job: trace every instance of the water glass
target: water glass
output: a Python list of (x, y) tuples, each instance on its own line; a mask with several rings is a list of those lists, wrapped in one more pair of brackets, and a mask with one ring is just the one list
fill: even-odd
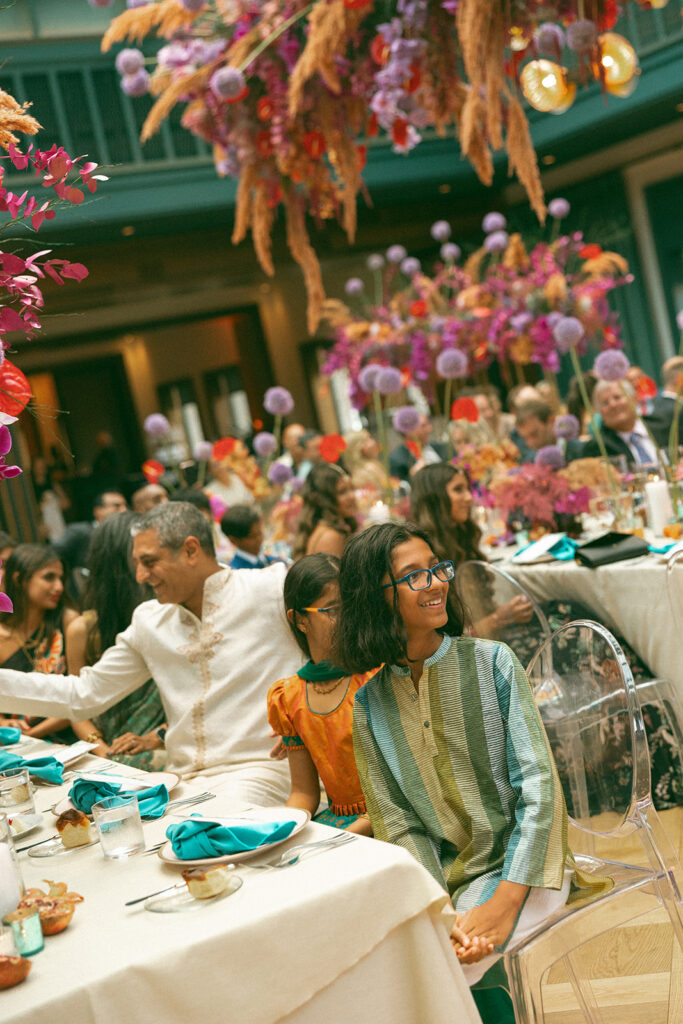
[(31, 781), (28, 768), (15, 767), (0, 771), (0, 813), (7, 814), (10, 818), (24, 813), (31, 814), (35, 813), (35, 807), (33, 793), (33, 785)]
[(24, 886), (7, 816), (0, 814), (0, 919), (6, 914), (15, 910), (24, 893)]
[(99, 839), (105, 858), (114, 859), (127, 857), (145, 849), (145, 843), (137, 798), (133, 794), (108, 797), (97, 802), (92, 805), (93, 818), (99, 834)]

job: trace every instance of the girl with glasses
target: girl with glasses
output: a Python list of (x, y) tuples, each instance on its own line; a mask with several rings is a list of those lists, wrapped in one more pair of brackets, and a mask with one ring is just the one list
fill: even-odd
[(289, 571), (285, 579), (284, 596), (287, 617), (295, 639), (308, 661), (296, 675), (277, 681), (268, 693), (268, 716), (271, 727), (283, 739), (291, 774), (291, 792), (287, 804), (315, 814), (319, 806), (321, 780), (328, 796), (329, 807), (316, 815), (316, 821), (365, 835), (372, 835), (354, 758), (352, 732), (353, 701), (357, 692), (374, 672), (374, 668), (355, 674), (348, 674), (331, 662), (332, 640), (339, 608), (338, 558), (320, 553), (303, 557)]
[(349, 672), (361, 672), (380, 661), (385, 664), (356, 695), (354, 710), (354, 743), (357, 765), (375, 837), (402, 846), (412, 853), (449, 893), (458, 916), (450, 938), (470, 984), (481, 979), (512, 935), (528, 931), (566, 901), (572, 875), (567, 844), (567, 814), (558, 777), (526, 675), (511, 650), (502, 643), (462, 635), (463, 610), (450, 579), (450, 562), (440, 563), (424, 533), (409, 525), (385, 524), (371, 527), (350, 542), (341, 561), (337, 660)]

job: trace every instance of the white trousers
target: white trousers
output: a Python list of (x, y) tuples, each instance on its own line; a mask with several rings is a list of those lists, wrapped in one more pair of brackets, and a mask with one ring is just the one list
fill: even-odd
[(291, 786), (291, 778), (287, 761), (267, 761), (259, 760), (221, 769), (215, 773), (198, 774), (193, 776), (191, 780), (213, 792), (220, 798), (222, 809), (227, 813), (255, 806), (283, 806), (289, 797)]

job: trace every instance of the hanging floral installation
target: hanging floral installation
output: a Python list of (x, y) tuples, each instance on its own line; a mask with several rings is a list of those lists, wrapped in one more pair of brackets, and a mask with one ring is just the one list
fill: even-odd
[(116, 61), (125, 93), (136, 97), (149, 91), (156, 99), (142, 129), (143, 142), (152, 136), (177, 103), (184, 104), (182, 125), (211, 144), (218, 173), (239, 179), (233, 241), (239, 244), (250, 229), (256, 253), (266, 274), (274, 274), (270, 237), (279, 206), (284, 208), (288, 246), (303, 270), (308, 296), (308, 317), (311, 333), (317, 325), (325, 297), (320, 268), (307, 231), (306, 214), (319, 224), (336, 218), (353, 242), (368, 139), (381, 133), (391, 140), (395, 152), (407, 154), (417, 146), (426, 131), (457, 135), (461, 150), (485, 185), (493, 180), (493, 153), (506, 149), (510, 172), (518, 175), (541, 222), (546, 210), (537, 161), (522, 100), (543, 111), (562, 112), (572, 103), (577, 84), (598, 80), (604, 91), (626, 96), (637, 80), (637, 59), (627, 40), (613, 31), (621, 9), (614, 0), (334, 0), (129, 0), (129, 9), (113, 19), (103, 39), (103, 50), (123, 41), (141, 42), (152, 33), (169, 41), (149, 63), (140, 49), (120, 49)]
[(632, 280), (623, 256), (585, 242), (582, 232), (560, 233), (561, 220), (569, 214), (568, 201), (558, 198), (550, 202), (552, 240), (538, 243), (528, 251), (520, 234), (507, 234), (505, 217), (494, 211), (484, 218), (485, 242), (464, 261), (459, 246), (450, 240), (451, 229), (447, 221), (436, 222), (430, 230), (434, 239), (441, 242), (440, 259), (429, 274), (401, 245), (390, 246), (385, 255), (373, 254), (366, 261), (373, 282), (367, 290), (364, 280), (355, 276), (345, 283), (349, 304), (328, 299), (323, 312), (335, 331), (335, 342), (323, 369), (328, 375), (341, 368), (349, 372), (352, 402), (360, 410), (370, 403), (378, 373), (393, 367), (402, 388), (411, 383), (420, 387), (429, 403), (434, 402), (438, 381), (445, 381), (446, 410), (450, 409), (451, 384), (457, 379), (475, 378), (496, 360), (511, 384), (513, 370), (521, 383), (525, 365), (536, 364), (549, 374), (557, 372), (564, 353), (575, 359), (591, 345), (600, 351), (621, 346), (616, 314), (610, 311), (607, 297), (614, 288)]

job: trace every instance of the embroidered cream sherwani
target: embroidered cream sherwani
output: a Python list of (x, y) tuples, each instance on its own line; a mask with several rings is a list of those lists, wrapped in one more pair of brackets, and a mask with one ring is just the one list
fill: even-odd
[(258, 571), (223, 569), (210, 576), (205, 583), (201, 621), (181, 606), (151, 600), (137, 607), (130, 625), (94, 666), (83, 668), (79, 676), (59, 676), (0, 669), (0, 710), (25, 714), (66, 717), (78, 721), (108, 709), (152, 677), (156, 681), (166, 713), (168, 728), (166, 743), (170, 768), (184, 775), (211, 774), (259, 763), (267, 765), (273, 742), (267, 720), (267, 691), (275, 680), (295, 673), (303, 661), (286, 621), (283, 598), (284, 565), (278, 564)]

